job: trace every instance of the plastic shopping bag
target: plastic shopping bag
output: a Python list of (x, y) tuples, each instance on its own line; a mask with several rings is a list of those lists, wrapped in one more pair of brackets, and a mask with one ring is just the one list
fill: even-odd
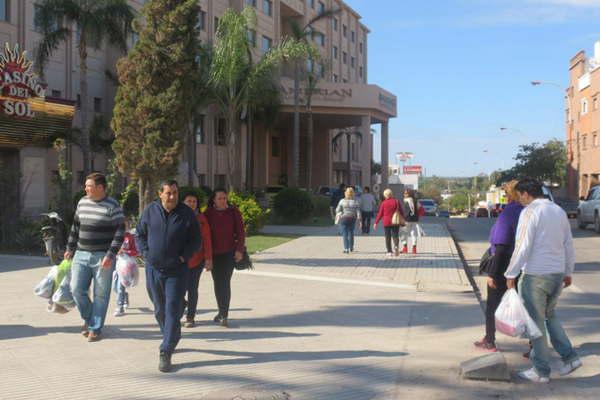
[(117, 271), (115, 271), (117, 270), (113, 271), (112, 282), (112, 291), (116, 294), (118, 294), (119, 288), (119, 277)]
[(120, 284), (127, 288), (135, 286), (137, 284), (139, 277), (139, 271), (137, 263), (134, 257), (130, 256), (127, 254), (122, 253), (117, 256), (116, 267), (116, 271), (118, 275)]
[(71, 274), (69, 270), (63, 279), (52, 297), (52, 301), (56, 304), (68, 309), (74, 308), (75, 304), (71, 291), (70, 285), (71, 281)]
[(58, 273), (58, 266), (53, 266), (48, 273), (34, 288), (34, 293), (35, 295), (46, 299), (50, 299), (54, 291), (55, 283), (55, 279)]
[(525, 335), (533, 340), (543, 335), (534, 321), (529, 315), (519, 295), (515, 289), (508, 289), (504, 295), (495, 313), (495, 325), (497, 330), (509, 336), (517, 337)]

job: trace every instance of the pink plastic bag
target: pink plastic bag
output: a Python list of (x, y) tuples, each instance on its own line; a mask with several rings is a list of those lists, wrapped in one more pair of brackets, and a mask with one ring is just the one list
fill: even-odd
[(526, 336), (533, 339), (543, 336), (537, 325), (529, 315), (519, 295), (515, 289), (508, 289), (504, 295), (495, 313), (495, 325), (497, 330), (511, 337)]
[(138, 266), (134, 257), (127, 255), (129, 254), (122, 253), (117, 256), (116, 265), (116, 271), (118, 275), (120, 284), (127, 288), (135, 286), (137, 284), (139, 277), (139, 273)]

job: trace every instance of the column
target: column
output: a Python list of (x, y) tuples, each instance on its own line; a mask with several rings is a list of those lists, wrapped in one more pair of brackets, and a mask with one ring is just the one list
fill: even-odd
[(388, 129), (388, 122), (387, 120), (381, 123), (381, 166), (382, 170), (381, 177), (381, 189), (382, 191), (387, 187), (388, 183), (389, 159), (388, 139), (389, 134)]

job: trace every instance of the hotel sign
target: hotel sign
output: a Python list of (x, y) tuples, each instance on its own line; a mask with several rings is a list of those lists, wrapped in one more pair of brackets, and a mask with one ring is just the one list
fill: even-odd
[[(321, 100), (326, 101), (342, 101), (349, 98), (352, 98), (353, 94), (352, 92), (352, 88), (318, 88), (318, 87), (311, 90), (306, 88), (299, 88), (299, 93), (300, 97), (306, 98), (310, 94), (312, 94), (312, 98)], [(282, 85), (281, 90), (286, 98), (293, 98), (294, 94), (294, 87), (286, 87)]]
[(12, 49), (7, 42), (3, 53), (0, 53), (0, 83), (2, 112), (7, 115), (25, 118), (33, 118), (35, 116), (30, 99), (34, 97), (44, 99), (45, 95), (45, 89), (40, 83), (37, 75), (33, 70), (33, 62), (27, 59), (27, 51), (20, 51), (20, 46), (16, 43)]

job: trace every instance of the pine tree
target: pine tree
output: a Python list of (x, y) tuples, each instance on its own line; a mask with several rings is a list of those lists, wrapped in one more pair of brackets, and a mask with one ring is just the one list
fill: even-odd
[(120, 85), (117, 93), (113, 119), (111, 124), (116, 136), (113, 146), (119, 171), (139, 181), (140, 213), (155, 196), (158, 182), (163, 179), (173, 177), (176, 173), (191, 118), (193, 101), (199, 72), (198, 57), (200, 48), (198, 26), (199, 7), (196, 0), (150, 0), (144, 6), (141, 19), (135, 22), (139, 38), (127, 57), (118, 62), (117, 68)]

